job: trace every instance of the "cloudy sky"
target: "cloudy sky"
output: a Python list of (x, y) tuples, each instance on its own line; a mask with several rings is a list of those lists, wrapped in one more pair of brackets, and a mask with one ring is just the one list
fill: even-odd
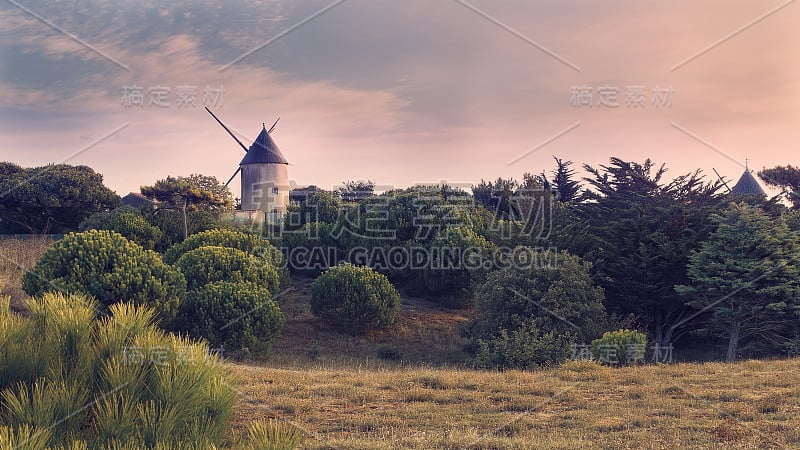
[(124, 1), (8, 0), (0, 4), (0, 147), (3, 159), (31, 167), (57, 162), (88, 165), (104, 175), (106, 184), (122, 195), (168, 175), (209, 174), (226, 181), (244, 153), (202, 108), (208, 106), (249, 145), (263, 126), (282, 118), (272, 135), (291, 164), (288, 175), (297, 185), (335, 186), (348, 179), (370, 179), (382, 186), (404, 187), (418, 183), (472, 184), (481, 180), (553, 169), (552, 154), (582, 164), (604, 164), (611, 155), (631, 160), (665, 162), (673, 176), (699, 168), (713, 177), (712, 167), (735, 182), (749, 157), (751, 169), (800, 162), (800, 2), (782, 0), (676, 0), (671, 2), (642, 0), (484, 0)]

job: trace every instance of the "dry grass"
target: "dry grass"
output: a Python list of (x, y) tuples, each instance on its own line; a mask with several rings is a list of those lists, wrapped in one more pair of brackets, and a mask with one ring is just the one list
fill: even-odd
[(49, 245), (54, 242), (50, 239), (39, 238), (27, 240), (0, 240), (0, 295), (9, 295), (11, 299), (11, 311), (23, 312), (23, 301), (28, 297), (21, 289), (21, 280), (25, 272), (33, 267)]
[(304, 448), (320, 449), (335, 448), (358, 449), (403, 448), (423, 449), (534, 448), (800, 448), (800, 359), (780, 361), (751, 361), (735, 363), (682, 364), (614, 369), (587, 362), (572, 362), (560, 367), (534, 372), (511, 371), (502, 373), (456, 369), (413, 368), (376, 369), (327, 367), (293, 369), (232, 365), (242, 382), (242, 396), (237, 406), (236, 428), (244, 428), (251, 420), (277, 418), (295, 423), (307, 431)]

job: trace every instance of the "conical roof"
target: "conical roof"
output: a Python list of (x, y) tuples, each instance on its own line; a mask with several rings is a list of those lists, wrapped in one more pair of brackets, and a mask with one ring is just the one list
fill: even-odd
[(288, 164), (288, 162), (284, 157), (278, 147), (272, 139), (264, 126), (259, 134), (240, 163), (240, 165), (265, 163), (282, 164)]
[(758, 195), (765, 196), (766, 194), (758, 182), (748, 169), (746, 168), (744, 172), (734, 187), (732, 188), (731, 193), (737, 194), (754, 195)]

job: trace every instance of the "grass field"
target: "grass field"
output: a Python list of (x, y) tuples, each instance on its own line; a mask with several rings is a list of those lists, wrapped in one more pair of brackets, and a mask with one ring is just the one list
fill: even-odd
[[(254, 420), (275, 418), (293, 423), (305, 430), (304, 449), (362, 449), (401, 448), (424, 449), (587, 448), (800, 448), (800, 359), (722, 363), (655, 365), (616, 369), (583, 361), (535, 371), (476, 371), (456, 363), (465, 360), (459, 326), (468, 320), (471, 311), (443, 309), (421, 299), (404, 298), (400, 323), (394, 330), (349, 337), (328, 329), (309, 312), (308, 291), (310, 280), (298, 278), (278, 301), (286, 317), (285, 329), (272, 347), (272, 356), (267, 362), (229, 363), (241, 382), (233, 427), (242, 431)], [(19, 287), (23, 268), (31, 267), (47, 245), (43, 242), (0, 241), (0, 293), (12, 294), (12, 303), (18, 306), (25, 295)]]
[(290, 369), (271, 366), (232, 365), (242, 381), (241, 398), (236, 411), (236, 427), (243, 427), (250, 420), (277, 417), (300, 426), (308, 432), (303, 447), (315, 449), (343, 448), (352, 449), (411, 448), (415, 449), (596, 448), (639, 448), (660, 449), (683, 448), (800, 448), (800, 360), (750, 361), (733, 364), (712, 363), (654, 366), (614, 369), (587, 362), (574, 362), (555, 368), (538, 371), (491, 372), (453, 369), (328, 367)]

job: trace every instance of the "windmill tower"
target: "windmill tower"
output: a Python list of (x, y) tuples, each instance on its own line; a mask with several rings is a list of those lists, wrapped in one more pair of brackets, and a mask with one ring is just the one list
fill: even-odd
[(246, 152), (237, 169), (227, 182), (226, 187), (241, 171), (241, 215), (246, 215), (251, 219), (262, 216), (269, 223), (278, 223), (285, 214), (289, 201), (288, 163), (278, 147), (270, 135), (277, 124), (277, 119), (268, 131), (263, 123), (262, 129), (258, 136), (249, 148), (245, 147), (239, 139), (206, 107), (206, 109), (212, 116)]

